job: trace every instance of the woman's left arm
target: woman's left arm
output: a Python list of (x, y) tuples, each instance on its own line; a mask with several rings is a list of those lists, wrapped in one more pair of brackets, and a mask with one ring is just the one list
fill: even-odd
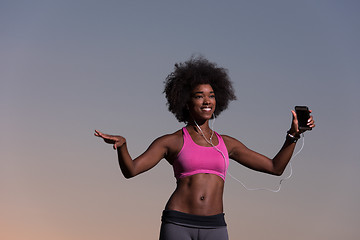
[[(234, 160), (241, 164), (254, 170), (275, 175), (281, 175), (285, 169), (287, 165), (290, 160), (296, 145), (296, 138), (299, 138), (301, 133), (305, 131), (299, 131), (297, 117), (295, 111), (291, 111), (293, 116), (291, 126), (285, 141), (282, 147), (273, 159), (271, 159), (248, 148), (243, 144), (239, 141), (231, 137), (227, 136), (223, 136), (226, 145), (229, 153), (229, 157)], [(315, 127), (314, 120), (312, 116), (308, 120), (308, 126), (312, 128)]]

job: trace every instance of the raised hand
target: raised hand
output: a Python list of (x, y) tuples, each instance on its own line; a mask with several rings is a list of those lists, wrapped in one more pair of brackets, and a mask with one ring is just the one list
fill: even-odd
[(124, 137), (115, 135), (111, 135), (105, 134), (97, 130), (96, 129), (94, 135), (101, 138), (107, 143), (109, 144), (113, 144), (113, 148), (116, 149), (119, 147), (121, 147), (126, 141), (126, 139)]
[[(291, 110), (293, 116), (292, 121), (291, 127), (289, 131), (287, 132), (294, 136), (297, 136), (306, 131), (307, 130), (299, 130), (298, 125), (298, 121), (296, 113), (293, 109), (292, 112)], [(310, 117), (307, 122), (307, 125), (312, 128), (314, 128), (315, 127), (314, 120), (312, 115), (310, 115)], [(309, 110), (310, 113), (313, 111)]]

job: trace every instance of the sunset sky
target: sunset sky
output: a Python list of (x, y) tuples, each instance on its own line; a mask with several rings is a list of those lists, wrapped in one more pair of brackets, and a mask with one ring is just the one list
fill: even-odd
[[(283, 183), (280, 193), (264, 191), (247, 191), (235, 180), (228, 177), (225, 185), (224, 204), (230, 239), (325, 240), (360, 239), (360, 162), (359, 145), (360, 93), (360, 2), (353, 0), (266, 0), (240, 1), (186, 0), (182, 1), (48, 0), (19, 1), (15, 0), (0, 0), (0, 121), (2, 130), (0, 141), (0, 240), (77, 240), (158, 239), (161, 213), (176, 184), (172, 168), (165, 160), (147, 172), (127, 181), (121, 174), (114, 149), (93, 135), (94, 129), (126, 137), (130, 154), (135, 157), (142, 153), (154, 139), (183, 127), (167, 109), (163, 88), (164, 79), (172, 71), (176, 62), (186, 61), (192, 54), (200, 54), (228, 70), (238, 99), (216, 119), (215, 128), (217, 132), (235, 137), (252, 149), (270, 157), (274, 156), (280, 148), (291, 123), (291, 110), (297, 105), (308, 105), (312, 110), (317, 126), (313, 131), (305, 133), (304, 149), (292, 160), (293, 177)], [(279, 178), (254, 172), (232, 162), (229, 171), (249, 187), (276, 188)]]

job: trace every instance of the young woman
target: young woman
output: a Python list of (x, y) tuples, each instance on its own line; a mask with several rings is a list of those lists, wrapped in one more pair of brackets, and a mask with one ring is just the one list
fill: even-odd
[[(214, 132), (209, 125), (209, 120), (217, 116), (227, 108), (229, 102), (236, 99), (227, 71), (201, 57), (197, 57), (176, 65), (174, 71), (166, 79), (164, 92), (167, 98), (169, 111), (173, 113), (178, 121), (186, 123), (185, 127), (173, 133), (162, 136), (156, 139), (143, 154), (133, 160), (127, 149), (125, 137), (110, 135), (95, 130), (95, 136), (100, 137), (107, 143), (112, 144), (117, 151), (119, 164), (123, 175), (127, 178), (133, 177), (152, 168), (162, 159), (166, 159), (173, 167), (175, 176), (177, 180), (177, 186), (167, 203), (163, 212), (160, 234), (160, 240), (185, 240), (189, 239), (212, 240), (219, 240), (228, 239), (226, 224), (223, 211), (223, 197), (224, 183), (230, 158), (243, 165), (254, 170), (276, 175), (282, 174), (292, 155), (297, 141), (300, 135), (296, 113), (292, 111), (293, 117), (292, 122), (284, 143), (277, 155), (272, 159), (251, 150), (235, 138)], [(315, 127), (313, 117), (309, 117), (308, 126)]]

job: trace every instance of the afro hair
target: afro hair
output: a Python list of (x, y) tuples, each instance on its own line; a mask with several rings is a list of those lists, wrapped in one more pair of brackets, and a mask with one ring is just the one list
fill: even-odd
[(227, 69), (218, 67), (216, 63), (209, 62), (208, 60), (201, 56), (196, 57), (192, 56), (189, 60), (183, 63), (179, 63), (175, 64), (174, 71), (168, 75), (164, 83), (165, 85), (164, 91), (167, 101), (168, 110), (173, 113), (179, 122), (183, 122), (187, 123), (189, 120), (189, 113), (186, 106), (190, 99), (192, 90), (197, 86), (201, 84), (210, 84), (215, 93), (216, 103), (216, 108), (214, 114), (217, 117), (223, 110), (227, 109), (229, 102), (236, 99), (231, 81), (227, 73)]

